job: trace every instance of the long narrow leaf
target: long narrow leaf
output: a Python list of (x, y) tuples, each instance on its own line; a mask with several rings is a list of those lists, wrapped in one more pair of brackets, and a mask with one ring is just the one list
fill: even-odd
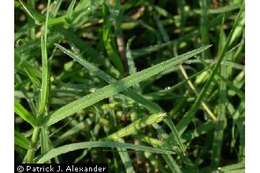
[(15, 113), (18, 115), (24, 120), (34, 127), (37, 126), (37, 122), (31, 113), (26, 110), (17, 100), (15, 103)]
[[(42, 73), (41, 90), (39, 103), (39, 107), (38, 114), (41, 115), (44, 113), (46, 105), (47, 105), (48, 98), (49, 92), (49, 73), (48, 60), (47, 43), (48, 25), (49, 13), (49, 9), (48, 9), (47, 10), (46, 18), (44, 28), (44, 34), (41, 38), (41, 43), (42, 61)], [(48, 1), (48, 4), (47, 9), (50, 5), (50, 1)]]
[(133, 74), (121, 80), (109, 85), (95, 91), (95, 92), (85, 96), (66, 105), (54, 112), (50, 117), (47, 123), (48, 127), (49, 126), (69, 116), (74, 114), (80, 110), (81, 110), (98, 102), (108, 97), (110, 97), (121, 92), (138, 83), (169, 69), (172, 68), (197, 54), (202, 52), (210, 47), (211, 46), (205, 46), (200, 48), (199, 48), (189, 52), (170, 59), (161, 63), (141, 71)]
[(100, 148), (118, 148), (129, 149), (137, 151), (142, 151), (159, 154), (173, 154), (173, 151), (166, 150), (162, 149), (145, 146), (139, 145), (130, 144), (126, 143), (114, 142), (79, 142), (81, 143), (77, 143), (65, 145), (51, 150), (39, 159), (37, 163), (43, 163), (53, 158), (62, 154), (63, 154), (77, 150), (83, 149)]

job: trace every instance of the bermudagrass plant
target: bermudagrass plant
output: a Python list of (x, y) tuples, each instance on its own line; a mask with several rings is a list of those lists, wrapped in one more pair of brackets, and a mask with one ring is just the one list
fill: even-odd
[(111, 172), (215, 172), (244, 172), (244, 166), (244, 33), (244, 3), (240, 0), (233, 0), (229, 2), (201, 0), (196, 2), (190, 2), (182, 0), (170, 1), (137, 1), (71, 0), (41, 1), (31, 0), (27, 1), (17, 0), (15, 4), (16, 15), (15, 80), (15, 145), (16, 162), (32, 163), (95, 162), (108, 163)]

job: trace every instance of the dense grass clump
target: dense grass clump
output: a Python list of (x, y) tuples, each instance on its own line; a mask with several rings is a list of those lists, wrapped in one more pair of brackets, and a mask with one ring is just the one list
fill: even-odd
[(244, 172), (245, 139), (244, 112), (244, 4), (243, 0), (200, 0), (196, 1), (174, 0), (150, 0), (48, 0), (44, 1), (32, 0), (15, 0), (15, 157), (17, 163), (82, 163), (91, 162), (108, 164), (110, 172), (160, 172), (164, 173), (173, 172), (179, 173), (206, 172)]

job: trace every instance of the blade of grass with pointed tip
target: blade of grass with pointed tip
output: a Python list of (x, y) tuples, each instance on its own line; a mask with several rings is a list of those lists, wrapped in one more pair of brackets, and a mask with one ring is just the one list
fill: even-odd
[(101, 148), (118, 148), (129, 149), (137, 151), (148, 152), (158, 154), (173, 154), (173, 152), (169, 150), (167, 150), (156, 148), (146, 146), (130, 144), (129, 143), (111, 142), (79, 142), (81, 143), (76, 143), (70, 144), (55, 148), (51, 150), (40, 158), (37, 162), (38, 163), (44, 163), (49, 160), (62, 154), (82, 149)]
[(57, 17), (56, 16), (59, 10), (63, 0), (58, 0), (53, 3), (55, 3), (53, 9), (52, 7), (51, 13), (53, 17)]
[(199, 48), (189, 52), (173, 58), (136, 73), (121, 80), (104, 87), (95, 91), (95, 93), (90, 94), (83, 97), (70, 103), (55, 111), (50, 117), (47, 123), (48, 126), (52, 125), (61, 120), (76, 113), (77, 112), (102, 100), (105, 98), (110, 97), (123, 91), (134, 85), (151, 77), (159, 73), (169, 69), (181, 63), (197, 54), (202, 52), (210, 47), (211, 46), (205, 46), (200, 48)]
[[(101, 78), (109, 83), (113, 82), (116, 80), (112, 78), (104, 72), (88, 62), (79, 56), (76, 55), (70, 51), (67, 50), (61, 46), (56, 44), (57, 47), (59, 48), (65, 53), (81, 64), (89, 70), (94, 73)], [(141, 103), (142, 105), (146, 106), (151, 113), (154, 113), (161, 112), (161, 108), (152, 102), (150, 102), (140, 96), (130, 89), (128, 89), (128, 90), (126, 93), (124, 92), (125, 95), (129, 96), (134, 100)], [(184, 154), (184, 147), (180, 140), (180, 138), (178, 135), (178, 133), (173, 123), (169, 118), (168, 120), (164, 122), (171, 128), (172, 132), (176, 138), (178, 144), (181, 148), (181, 149)]]
[(28, 6), (27, 6), (20, 0), (19, 1), (19, 2), (23, 8), (26, 13), (34, 20), (37, 25), (38, 25), (45, 19), (40, 15), (39, 15), (37, 11), (36, 11), (32, 8)]
[[(55, 44), (60, 50), (69, 56), (87, 69), (91, 72), (96, 75), (102, 79), (106, 82), (110, 84), (115, 82), (118, 81), (94, 65), (90, 63), (81, 57), (81, 56), (74, 53), (57, 44)], [(136, 93), (133, 89), (129, 88), (127, 91), (123, 92), (123, 94), (131, 98), (135, 101), (141, 104), (145, 107), (152, 113), (157, 113), (162, 111), (160, 107), (156, 104), (144, 98), (140, 95)]]
[(76, 2), (76, 0), (72, 0), (67, 10), (66, 14), (68, 17), (70, 21), (72, 18), (73, 10), (75, 6)]
[[(102, 79), (108, 83), (111, 83), (116, 81), (117, 80), (113, 78), (103, 71), (98, 68), (94, 65), (83, 59), (81, 56), (77, 55), (61, 46), (57, 44), (55, 45), (60, 49), (66, 54), (72, 58), (83, 66), (90, 71), (95, 74)], [(141, 104), (147, 108), (150, 112), (151, 113), (157, 113), (162, 111), (162, 109), (156, 104), (144, 98), (133, 90), (132, 89), (128, 89), (127, 92), (123, 92), (125, 95), (131, 98), (135, 101)], [(170, 166), (170, 167), (172, 171), (176, 171), (179, 170), (176, 164), (174, 164)], [(166, 161), (167, 162), (172, 163), (168, 161), (174, 159), (172, 157), (167, 155), (168, 156), (164, 156), (164, 158)], [(157, 133), (162, 133), (162, 129), (157, 131), (159, 132)], [(175, 137), (178, 138), (178, 134), (177, 136), (173, 136), (175, 141)], [(180, 142), (180, 139), (176, 139), (176, 141)], [(156, 125), (156, 129), (161, 129), (157, 126)], [(179, 142), (179, 146), (182, 146), (181, 142), (180, 144)]]

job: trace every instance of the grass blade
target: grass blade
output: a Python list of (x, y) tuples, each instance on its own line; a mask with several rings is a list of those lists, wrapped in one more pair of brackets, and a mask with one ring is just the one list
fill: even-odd
[(23, 120), (27, 122), (34, 127), (38, 126), (37, 125), (37, 122), (31, 113), (24, 108), (18, 101), (15, 101), (15, 113), (20, 116)]
[[(40, 94), (39, 105), (38, 109), (38, 113), (37, 117), (41, 120), (41, 118), (45, 112), (45, 110), (47, 103), (49, 91), (49, 80), (48, 63), (47, 44), (48, 24), (49, 14), (50, 0), (48, 0), (47, 7), (46, 17), (45, 21), (44, 30), (44, 34), (45, 35), (41, 36), (41, 43), (42, 63), (42, 77)], [(33, 134), (31, 140), (31, 147), (28, 149), (25, 157), (24, 160), (26, 162), (32, 163), (33, 162), (36, 149), (36, 147), (41, 129), (39, 127), (35, 127), (33, 130)]]
[(159, 154), (173, 154), (173, 152), (172, 151), (156, 148), (146, 146), (130, 144), (126, 143), (114, 142), (81, 142), (79, 143), (75, 143), (62, 146), (51, 150), (43, 156), (36, 162), (39, 163), (44, 163), (49, 160), (62, 154), (82, 149), (101, 148), (114, 148), (131, 149), (131, 150), (147, 152)]
[(30, 142), (25, 136), (24, 138), (24, 135), (17, 131), (15, 131), (15, 145), (16, 145), (27, 150), (28, 148), (29, 150)]
[[(103, 71), (98, 68), (94, 65), (85, 60), (80, 56), (72, 52), (57, 44), (55, 45), (66, 54), (72, 58), (83, 66), (91, 72), (99, 77), (108, 83), (112, 83), (118, 81)], [(136, 93), (133, 89), (130, 88), (125, 92), (122, 93), (131, 98), (135, 101), (141, 104), (148, 109), (150, 113), (156, 113), (164, 111), (160, 108), (160, 106), (146, 99), (142, 96)], [(181, 142), (180, 144), (180, 140), (177, 132), (176, 131), (172, 131), (174, 140), (176, 139), (176, 140), (181, 148), (182, 144)], [(179, 167), (178, 169), (177, 164), (171, 164), (170, 168), (171, 168), (172, 171), (176, 171), (179, 172)], [(168, 161), (174, 159), (169, 155), (165, 155), (164, 157), (165, 161), (170, 163), (172, 163)], [(163, 131), (157, 124), (156, 128), (158, 131), (158, 133), (163, 133)], [(173, 123), (171, 122), (172, 123), (169, 122), (171, 129), (176, 129)]]
[[(81, 57), (81, 56), (74, 53), (57, 44), (55, 45), (63, 52), (69, 56), (83, 66), (88, 70), (102, 79), (106, 82), (110, 84), (116, 82), (117, 80), (106, 73), (102, 70), (97, 67), (91, 63), (90, 63)], [(130, 88), (126, 91), (122, 93), (135, 101), (139, 103), (145, 107), (151, 112), (149, 113), (155, 113), (162, 112), (161, 108), (156, 104), (146, 99), (140, 95), (136, 93), (137, 92)]]
[(97, 90), (96, 92), (85, 96), (66, 105), (54, 112), (50, 117), (47, 123), (48, 127), (49, 126), (69, 116), (74, 114), (80, 110), (92, 105), (104, 99), (105, 98), (110, 97), (123, 91), (134, 85), (151, 77), (157, 74), (167, 70), (181, 63), (197, 54), (198, 54), (209, 48), (211, 46), (205, 46), (200, 48), (199, 48), (189, 52), (176, 57), (170, 59), (161, 63), (136, 73), (121, 80), (109, 85)]
[[(132, 161), (128, 153), (127, 149), (123, 148), (117, 148), (118, 152), (123, 163), (125, 167), (126, 171), (126, 173), (135, 173), (135, 171), (132, 164)], [(119, 142), (124, 142), (124, 140), (122, 139), (118, 139)]]
[(49, 89), (49, 74), (48, 59), (47, 44), (48, 26), (49, 12), (50, 0), (48, 0), (47, 10), (45, 23), (44, 28), (44, 33), (42, 37), (41, 38), (41, 43), (42, 61), (42, 73), (41, 90), (39, 103), (38, 116), (42, 116), (42, 115), (44, 112), (48, 101)]
[(41, 22), (43, 18), (37, 13), (38, 12), (33, 9), (27, 6), (20, 0), (19, 1), (19, 2), (23, 8), (26, 13), (32, 18), (37, 25), (39, 25)]

